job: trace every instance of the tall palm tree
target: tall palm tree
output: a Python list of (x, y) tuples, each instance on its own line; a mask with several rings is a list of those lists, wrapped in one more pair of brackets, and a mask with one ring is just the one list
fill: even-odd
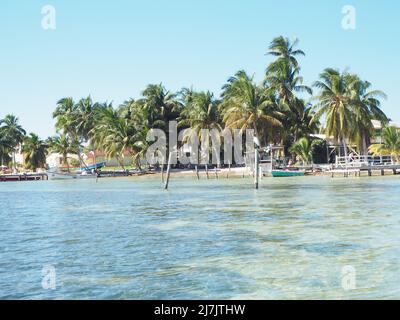
[(13, 115), (6, 115), (5, 119), (0, 120), (0, 125), (2, 132), (11, 145), (13, 156), (13, 166), (15, 172), (16, 170), (16, 162), (15, 158), (17, 149), (21, 144), (26, 134), (26, 132), (19, 123), (19, 119)]
[[(202, 139), (204, 130), (211, 130), (215, 129), (221, 132), (222, 130), (222, 118), (219, 109), (219, 101), (216, 100), (211, 92), (197, 92), (186, 90), (186, 94), (183, 99), (186, 100), (186, 104), (182, 111), (178, 125), (182, 127), (190, 127), (190, 134), (183, 138), (188, 141), (194, 136)], [(220, 157), (217, 145), (211, 145), (217, 157), (217, 164), (220, 165)]]
[[(282, 36), (280, 36), (273, 39), (269, 47), (268, 55), (269, 54), (277, 57), (277, 62), (282, 61), (288, 62), (289, 65), (294, 68), (298, 67), (298, 62), (296, 56), (305, 56), (305, 53), (301, 50), (295, 48), (298, 44), (299, 40), (295, 39), (292, 43), (289, 39)], [(273, 67), (271, 64), (270, 68), (273, 69)]]
[(371, 120), (378, 120), (384, 124), (388, 124), (389, 120), (380, 108), (381, 103), (379, 99), (386, 99), (386, 95), (382, 91), (376, 90), (369, 90), (371, 86), (371, 83), (361, 80), (357, 75), (349, 74), (347, 78), (351, 99), (351, 103), (354, 107), (354, 122), (352, 138), (363, 155), (367, 154), (371, 136), (374, 134), (374, 127)]
[[(264, 82), (264, 86), (273, 91), (277, 98), (277, 102), (283, 115), (281, 119), (283, 130), (281, 130), (281, 143), (289, 146), (299, 138), (315, 130), (309, 119), (311, 111), (309, 105), (303, 100), (298, 98), (296, 95), (298, 92), (312, 94), (312, 90), (307, 86), (303, 85), (303, 77), (300, 76), (300, 68), (297, 57), (306, 55), (302, 50), (296, 48), (298, 44), (297, 39), (292, 42), (287, 38), (281, 37), (274, 38), (270, 45), (268, 54), (277, 58), (267, 67)], [(304, 130), (309, 126), (310, 130)]]
[(76, 105), (72, 97), (61, 98), (57, 103), (56, 111), (53, 112), (53, 118), (56, 119), (56, 127), (57, 131), (62, 131), (65, 133), (71, 133), (69, 134), (75, 133), (76, 129), (75, 128), (75, 124), (74, 120), (75, 120)]
[(63, 133), (62, 134), (52, 137), (50, 137), (47, 141), (49, 148), (50, 151), (61, 155), (61, 161), (63, 165), (67, 166), (68, 170), (69, 172), (70, 170), (69, 163), (68, 161), (69, 155), (74, 154), (78, 154), (79, 148), (75, 141), (70, 138), (67, 134)]
[(266, 86), (270, 86), (276, 90), (282, 104), (286, 103), (290, 105), (290, 103), (294, 97), (295, 92), (306, 92), (312, 95), (312, 89), (302, 84), (304, 79), (299, 75), (300, 71), (300, 67), (296, 57), (299, 56), (305, 56), (305, 53), (299, 49), (295, 49), (298, 43), (297, 38), (292, 44), (289, 39), (282, 37), (275, 38), (271, 43), (268, 54), (275, 56), (276, 60), (271, 63), (267, 68), (264, 83)]
[(248, 76), (245, 72), (239, 71), (235, 76), (230, 78), (227, 83), (223, 88), (223, 101), (221, 105), (222, 111), (223, 119), (227, 128), (239, 129), (243, 132), (248, 128), (254, 129), (255, 135), (261, 143), (266, 141), (265, 137), (261, 137), (260, 132), (262, 129), (282, 126), (278, 119), (279, 113), (270, 92), (263, 87), (259, 86), (254, 83), (252, 78)]
[(0, 156), (1, 166), (2, 166), (9, 163), (12, 160), (10, 156), (11, 152), (12, 154), (13, 147), (12, 149), (12, 144), (9, 138), (5, 133), (3, 128), (0, 128)]
[(396, 162), (400, 160), (400, 130), (393, 126), (387, 126), (382, 129), (382, 144), (374, 144), (369, 147), (369, 151), (375, 155), (380, 156), (387, 155), (391, 155)]
[(182, 106), (180, 102), (176, 98), (176, 94), (170, 92), (166, 90), (162, 84), (155, 85), (151, 84), (142, 92), (143, 98), (142, 102), (144, 111), (150, 127), (162, 129), (166, 132), (168, 132), (168, 122), (174, 120), (179, 116)]
[(354, 115), (349, 92), (348, 79), (346, 73), (341, 73), (337, 70), (327, 68), (320, 76), (320, 80), (315, 82), (314, 86), (321, 90), (318, 96), (318, 103), (316, 106), (317, 111), (314, 116), (316, 120), (321, 119), (323, 115), (325, 118), (325, 132), (328, 137), (332, 136), (337, 141), (343, 144), (346, 160), (347, 158), (347, 146), (346, 139), (351, 138), (353, 130), (354, 119)]
[(35, 173), (38, 168), (44, 168), (46, 163), (46, 158), (48, 147), (48, 145), (35, 134), (30, 132), (30, 135), (24, 138), (22, 149), (24, 156), (24, 163), (27, 168), (32, 169)]

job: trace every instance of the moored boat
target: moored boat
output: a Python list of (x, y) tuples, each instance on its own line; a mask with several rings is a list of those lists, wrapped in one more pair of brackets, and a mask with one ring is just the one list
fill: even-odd
[(287, 177), (304, 176), (305, 174), (305, 172), (303, 171), (299, 171), (281, 170), (272, 170), (272, 172), (271, 172), (273, 177)]
[(79, 173), (69, 172), (55, 171), (49, 170), (46, 172), (49, 180), (61, 180), (80, 179), (86, 179), (97, 178), (97, 174), (93, 174), (85, 172)]

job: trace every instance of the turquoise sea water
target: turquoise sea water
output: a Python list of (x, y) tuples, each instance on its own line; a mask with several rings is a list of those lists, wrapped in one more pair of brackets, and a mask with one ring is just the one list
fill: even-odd
[[(6, 299), (293, 299), (400, 298), (400, 177), (353, 178), (301, 177), (263, 180), (259, 191), (253, 190), (251, 179), (196, 180), (192, 178), (172, 178), (169, 191), (162, 190), (159, 179), (154, 177), (103, 179), (97, 181), (57, 181), (0, 183), (0, 298)], [(54, 266), (56, 273), (56, 290), (42, 289), (42, 268), (47, 265)], [(352, 266), (356, 272), (356, 289), (347, 292), (342, 286), (342, 270), (343, 266)]]

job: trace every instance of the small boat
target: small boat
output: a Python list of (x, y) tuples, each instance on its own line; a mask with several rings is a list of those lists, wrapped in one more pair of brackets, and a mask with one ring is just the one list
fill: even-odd
[(271, 172), (273, 177), (287, 177), (304, 176), (305, 174), (305, 172), (303, 171), (299, 171), (281, 170), (272, 170), (272, 172)]
[(80, 173), (68, 172), (66, 172), (49, 170), (46, 172), (49, 180), (61, 180), (80, 179), (86, 179), (97, 178), (97, 174), (93, 174), (85, 172)]
[(91, 165), (89, 165), (85, 167), (80, 168), (78, 171), (82, 172), (96, 170), (96, 169), (100, 169), (106, 166), (106, 162), (100, 162), (102, 163), (98, 163)]

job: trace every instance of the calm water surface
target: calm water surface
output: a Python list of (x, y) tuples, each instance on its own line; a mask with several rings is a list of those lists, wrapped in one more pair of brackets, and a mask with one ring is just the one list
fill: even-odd
[[(191, 178), (171, 178), (171, 191), (163, 191), (158, 178), (151, 177), (110, 179), (96, 181), (64, 181), (0, 183), (0, 298), (11, 299), (203, 299), (258, 299), (331, 298), (336, 299), (355, 298), (400, 298), (400, 177), (392, 177), (352, 178), (302, 177), (298, 178), (264, 179), (260, 190), (253, 191), (250, 179), (195, 180)], [(355, 267), (357, 289), (350, 291), (342, 289), (342, 268), (349, 265)], [(51, 264), (56, 270), (56, 290), (42, 289), (42, 267)]]

